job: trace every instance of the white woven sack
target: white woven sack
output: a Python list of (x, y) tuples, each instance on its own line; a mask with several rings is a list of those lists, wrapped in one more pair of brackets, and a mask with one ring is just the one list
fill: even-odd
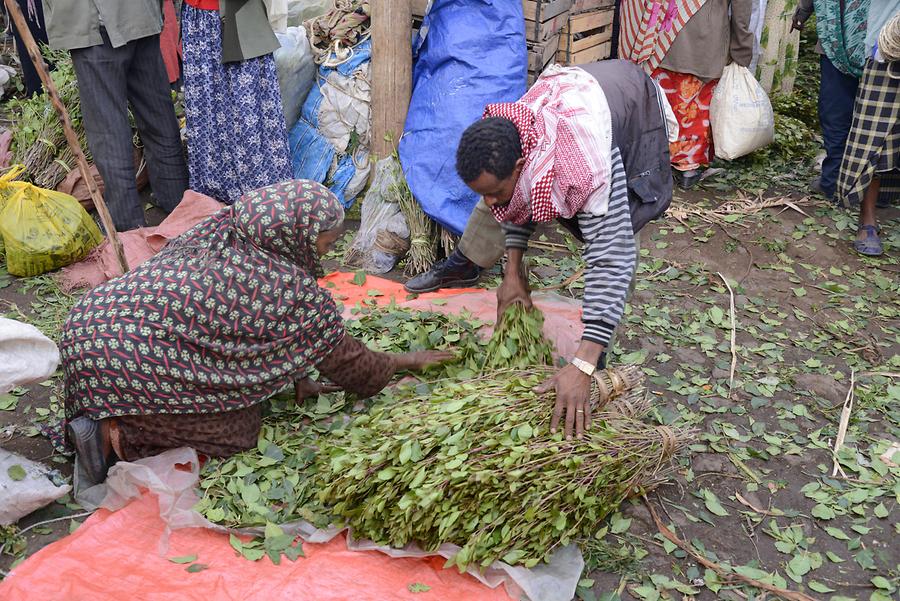
[(726, 66), (714, 92), (710, 107), (710, 118), (716, 157), (728, 160), (733, 160), (766, 146), (774, 140), (774, 113), (767, 94), (747, 68), (733, 63)]
[(45, 336), (36, 327), (14, 320), (0, 317), (0, 394), (4, 394), (15, 387), (45, 380), (53, 375), (60, 361), (59, 352), (54, 342)]

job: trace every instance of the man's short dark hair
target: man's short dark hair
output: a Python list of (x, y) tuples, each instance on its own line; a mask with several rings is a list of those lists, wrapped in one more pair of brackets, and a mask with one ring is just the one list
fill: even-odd
[(467, 183), (474, 181), (485, 171), (502, 180), (508, 178), (513, 172), (517, 160), (522, 157), (521, 143), (518, 130), (512, 121), (501, 117), (490, 117), (478, 121), (469, 126), (462, 135), (456, 154), (456, 169), (462, 180)]

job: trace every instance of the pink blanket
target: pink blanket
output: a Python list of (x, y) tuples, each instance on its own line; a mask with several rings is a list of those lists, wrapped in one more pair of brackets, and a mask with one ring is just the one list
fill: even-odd
[[(167, 242), (185, 232), (204, 219), (216, 213), (225, 206), (211, 197), (188, 190), (177, 208), (157, 227), (140, 228), (135, 230), (119, 233), (129, 268), (134, 268), (153, 256), (163, 248)], [(80, 262), (63, 269), (59, 277), (61, 286), (65, 291), (83, 287), (93, 288), (121, 274), (119, 265), (109, 241), (105, 241)]]

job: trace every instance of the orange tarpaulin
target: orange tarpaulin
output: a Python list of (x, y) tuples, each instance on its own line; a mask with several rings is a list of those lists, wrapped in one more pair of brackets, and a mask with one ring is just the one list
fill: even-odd
[[(324, 277), (319, 279), (319, 285), (330, 291), (336, 300), (344, 304), (345, 308), (351, 308), (361, 302), (374, 300), (376, 304), (380, 306), (389, 304), (393, 300), (398, 303), (403, 303), (411, 296), (404, 288), (402, 284), (376, 276), (366, 276), (365, 282), (360, 285), (353, 283), (356, 273), (334, 272)], [(470, 292), (483, 292), (485, 289), (469, 288), (451, 288), (418, 295), (420, 299), (438, 299)]]
[[(165, 528), (155, 496), (147, 493), (117, 512), (98, 510), (73, 534), (49, 545), (14, 569), (0, 585), (0, 600), (9, 601), (59, 600), (74, 601), (117, 601), (136, 598), (142, 601), (297, 600), (331, 601), (360, 600), (386, 601), (399, 600), (421, 601), (436, 600), (511, 601), (502, 586), (492, 590), (468, 575), (442, 569), (444, 558), (393, 558), (376, 551), (348, 551), (344, 534), (324, 544), (303, 544), (305, 557), (293, 562), (283, 559), (277, 567), (266, 557), (254, 563), (235, 554), (227, 535), (202, 528), (188, 528), (172, 531), (167, 552), (161, 557), (157, 551)], [(191, 556), (208, 568), (194, 573), (185, 571), (190, 564), (175, 564), (167, 558)], [(415, 588), (424, 592), (411, 592), (408, 587), (415, 584), (425, 585)]]

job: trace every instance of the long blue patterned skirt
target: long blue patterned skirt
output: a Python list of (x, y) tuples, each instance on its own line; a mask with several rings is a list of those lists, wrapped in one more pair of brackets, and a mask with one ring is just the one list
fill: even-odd
[(185, 3), (182, 16), (185, 106), (188, 146), (188, 161), (191, 189), (231, 204), (249, 191), (291, 179), (290, 153), (275, 64), (272, 55), (226, 64), (221, 64), (221, 25), (218, 11), (197, 9)]

